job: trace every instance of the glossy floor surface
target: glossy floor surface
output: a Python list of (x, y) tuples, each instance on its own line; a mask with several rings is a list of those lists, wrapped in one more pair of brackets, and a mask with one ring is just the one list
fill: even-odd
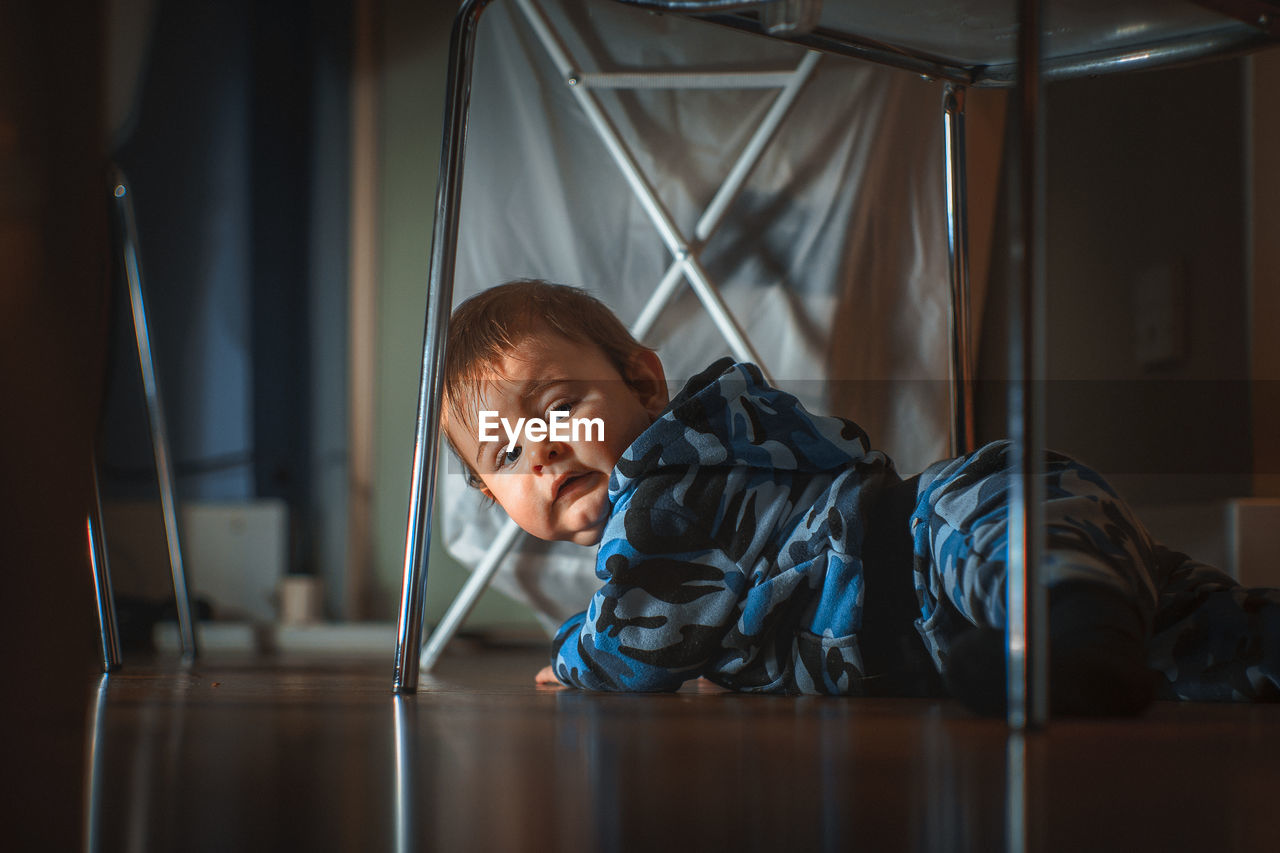
[(542, 650), (519, 648), (449, 654), (413, 697), (391, 696), (389, 660), (208, 660), (185, 670), (177, 665), (135, 666), (84, 685), (88, 700), (82, 736), (84, 801), (65, 805), (65, 820), (80, 822), (87, 850), (475, 850), (479, 851), (740, 850), (1274, 850), (1280, 806), (1280, 708), (1159, 704), (1140, 720), (1063, 722), (1024, 738), (1009, 735), (1001, 722), (975, 718), (951, 702), (760, 697), (690, 690), (672, 695), (601, 695), (536, 687), (531, 678), (545, 657)]

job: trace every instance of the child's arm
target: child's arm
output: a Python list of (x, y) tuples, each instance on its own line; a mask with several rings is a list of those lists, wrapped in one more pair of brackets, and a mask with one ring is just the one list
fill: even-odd
[[(635, 488), (620, 498), (604, 530), (597, 557), (597, 574), (606, 583), (593, 597), (587, 610), (568, 620), (553, 639), (553, 670), (561, 683), (586, 689), (643, 692), (672, 690), (724, 663), (727, 654), (741, 659), (743, 642), (723, 642), (730, 632), (738, 630), (740, 616), (757, 631), (761, 614), (742, 610), (751, 585), (742, 566), (755, 564), (772, 522), (760, 519), (742, 482), (730, 489), (729, 477), (747, 478), (746, 468), (672, 466), (644, 477)], [(768, 611), (770, 602), (760, 601), (762, 611)]]
[(592, 690), (647, 692), (676, 690), (684, 682), (702, 675), (710, 662), (724, 654), (722, 638), (735, 625), (738, 597), (731, 588), (741, 586), (740, 570), (721, 551), (706, 552), (692, 559), (639, 556), (624, 540), (605, 544), (613, 553), (603, 559), (612, 578), (594, 595), (588, 610), (568, 620), (559, 630), (553, 642), (555, 676), (564, 684)]

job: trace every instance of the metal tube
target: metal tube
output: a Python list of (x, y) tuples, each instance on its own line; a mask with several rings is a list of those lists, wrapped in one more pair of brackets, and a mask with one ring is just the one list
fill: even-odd
[(515, 0), (534, 32), (555, 66), (560, 77), (572, 84), (575, 80), (577, 70), (559, 40), (552, 31), (549, 23), (541, 12), (530, 0)]
[(427, 672), (433, 667), (449, 641), (453, 637), (491, 581), (503, 559), (515, 543), (521, 530), (515, 522), (508, 519), (493, 542), (488, 548), (482, 561), (470, 575), (431, 635), (422, 652), (421, 669)]
[(571, 82), (571, 91), (618, 166), (670, 252), (677, 257), (688, 252), (688, 247), (665, 208), (657, 198), (656, 193), (643, 175), (629, 152), (621, 143), (616, 129), (611, 121), (603, 112), (588, 91), (575, 85)]
[(142, 276), (138, 255), (138, 241), (130, 188), (123, 172), (116, 169), (113, 193), (122, 219), (124, 264), (128, 283), (132, 315), (149, 422), (180, 632), (183, 658), (189, 661), (194, 660), (198, 653), (193, 612), (191, 607), (179, 533), (173, 471), (163, 403), (152, 352)]
[(694, 236), (699, 243), (706, 240), (718, 226), (725, 211), (736, 197), (746, 179), (753, 170), (765, 148), (772, 139), (800, 91), (808, 80), (820, 58), (820, 54), (811, 51), (806, 53), (773, 103), (750, 140), (743, 150), (695, 227)]
[[(821, 54), (809, 51), (795, 69), (787, 74), (786, 84), (771, 106), (752, 137), (742, 151), (706, 209), (695, 225), (694, 236), (698, 243), (704, 243), (717, 229), (724, 214), (753, 170), (765, 148), (772, 139), (799, 92), (811, 75)], [(639, 340), (647, 335), (678, 283), (683, 267), (677, 258), (669, 267), (663, 279), (639, 315), (632, 332)]]
[(772, 375), (747, 338), (702, 267), (696, 254), (688, 252), (676, 257), (684, 267), (686, 276), (692, 288), (738, 360), (755, 364), (768, 382), (773, 383)]
[(583, 73), (579, 75), (579, 84), (598, 89), (619, 89), (638, 90), (661, 89), (725, 89), (780, 88), (785, 86), (794, 73), (793, 71), (763, 71), (761, 72), (599, 72)]
[[(897, 45), (884, 44), (855, 34), (818, 27), (807, 33), (769, 34), (759, 18), (732, 13), (690, 14), (705, 21), (795, 44), (825, 53), (855, 58), (937, 79), (977, 88), (1008, 88), (1015, 85), (1018, 73), (1017, 63), (981, 66), (969, 65)], [(1065, 57), (1043, 63), (1041, 68), (1044, 81), (1080, 78), (1119, 71), (1174, 67), (1209, 58), (1221, 59), (1242, 55), (1274, 43), (1274, 38), (1261, 30), (1233, 25), (1220, 30), (1174, 41)]]
[(491, 0), (466, 0), (456, 17), (451, 39), (443, 138), (430, 266), (425, 328), (403, 568), (403, 580), (392, 688), (395, 693), (414, 693), (417, 685), (430, 533), (438, 455), (438, 434), (442, 387), (442, 369), (448, 319), (452, 301), (464, 153), (472, 69), (479, 16)]
[(683, 267), (687, 278), (738, 360), (754, 362), (764, 368), (759, 357), (730, 313), (671, 219), (655, 192), (619, 139), (616, 130), (589, 93), (575, 86), (572, 90), (590, 121), (598, 133), (671, 253)]
[(648, 335), (662, 310), (671, 297), (683, 276), (683, 266), (677, 262), (672, 262), (665, 273), (663, 278), (646, 303), (636, 320), (631, 330), (634, 337), (641, 342)]
[(837, 32), (819, 26), (808, 32), (770, 33), (758, 18), (732, 13), (717, 13), (691, 16), (719, 25), (768, 37), (776, 41), (783, 41), (824, 53), (856, 58), (912, 72), (927, 77), (967, 84), (972, 83), (973, 70), (948, 60), (882, 43), (846, 32)]
[(965, 146), (965, 110), (966, 88), (948, 82), (944, 88), (943, 100), (945, 143), (946, 201), (950, 282), (950, 387), (952, 411), (951, 446), (953, 455), (972, 452), (974, 448), (974, 417), (972, 393), (973, 374), (971, 350), (970, 285)]
[[(1179, 37), (1174, 40), (1068, 56), (1042, 62), (1040, 73), (1044, 82), (1091, 77), (1113, 73), (1127, 73), (1155, 68), (1165, 69), (1183, 66), (1210, 58), (1216, 61), (1241, 56), (1275, 43), (1274, 38), (1259, 30), (1232, 23), (1220, 30)], [(1008, 87), (1016, 82), (1018, 69), (1016, 64), (989, 65), (978, 70), (974, 85), (984, 87)]]
[(586, 88), (578, 85), (573, 64), (539, 9), (529, 0), (516, 0), (559, 71), (570, 84), (570, 90), (617, 165), (671, 253), (683, 267), (691, 285), (738, 359), (757, 363), (768, 379), (768, 374), (758, 355), (748, 341), (672, 220), (668, 212), (624, 145), (615, 127)]
[(94, 498), (86, 519), (86, 527), (90, 562), (93, 575), (103, 655), (103, 670), (108, 673), (120, 668), (122, 659), (119, 641), (118, 624), (111, 581), (105, 535), (102, 522), (102, 507), (96, 459), (92, 463)]
[(1009, 558), (1007, 566), (1007, 720), (1013, 729), (1039, 728), (1047, 721), (1047, 646), (1045, 590), (1038, 579), (1044, 540), (1043, 492), (1044, 424), (1044, 314), (1045, 288), (1043, 262), (1044, 206), (1043, 105), (1039, 64), (1041, 56), (1041, 0), (1021, 0), (1019, 24), (1019, 81), (1014, 100), (1018, 130), (1013, 152), (1011, 264), (1012, 273), (1010, 354), (1009, 435), (1012, 440), (1013, 468), (1009, 512)]

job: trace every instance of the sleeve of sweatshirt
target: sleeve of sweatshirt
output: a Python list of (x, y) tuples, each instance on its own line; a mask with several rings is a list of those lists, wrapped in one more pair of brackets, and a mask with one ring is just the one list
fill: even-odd
[(564, 622), (553, 641), (553, 668), (559, 681), (567, 685), (592, 690), (638, 692), (673, 691), (688, 679), (696, 678), (725, 653), (721, 640), (736, 620), (739, 595), (745, 581), (738, 566), (716, 547), (695, 552), (641, 553), (611, 520), (597, 557), (598, 573), (606, 583), (593, 597), (587, 610)]

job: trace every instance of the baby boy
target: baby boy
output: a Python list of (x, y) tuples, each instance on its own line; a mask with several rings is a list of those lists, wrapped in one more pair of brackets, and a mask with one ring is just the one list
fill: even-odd
[[(658, 355), (637, 343), (609, 309), (577, 288), (522, 280), (485, 291), (459, 306), (451, 320), (445, 364), (444, 430), (470, 481), (532, 535), (597, 547), (597, 574), (603, 584), (585, 611), (565, 622), (553, 641), (554, 661), (538, 678), (595, 690), (662, 691), (701, 676), (727, 689), (752, 692), (928, 695), (947, 687), (976, 709), (998, 713), (1004, 697), (1004, 592), (1010, 471), (1007, 443), (992, 444), (904, 481), (856, 423), (807, 412), (793, 396), (770, 386), (754, 366), (723, 359), (689, 381), (672, 399)], [(1048, 545), (1042, 569), (1050, 589), (1051, 705), (1056, 713), (1135, 713), (1159, 694), (1201, 699), (1280, 699), (1280, 592), (1242, 589), (1222, 573), (1158, 546), (1097, 474), (1065, 456), (1050, 455), (1045, 474)]]

